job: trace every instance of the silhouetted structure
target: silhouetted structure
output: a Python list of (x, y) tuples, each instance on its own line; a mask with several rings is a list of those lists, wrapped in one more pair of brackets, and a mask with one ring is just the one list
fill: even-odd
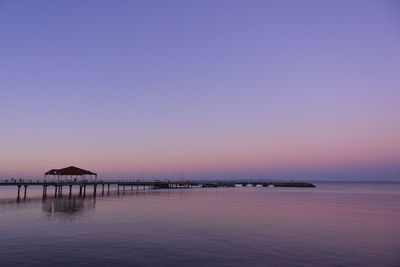
[(48, 171), (45, 173), (45, 177), (50, 176), (57, 177), (58, 179), (63, 178), (71, 178), (71, 180), (75, 177), (76, 180), (79, 176), (83, 181), (88, 175), (90, 179), (94, 176), (95, 180), (97, 179), (97, 174), (90, 171), (79, 168), (74, 166), (64, 168), (60, 169), (52, 169)]
[[(205, 181), (201, 182), (189, 181), (163, 181), (157, 180), (151, 181), (129, 180), (99, 180), (101, 181), (93, 180), (92, 181), (86, 180), (76, 181), (78, 180), (10, 180), (0, 181), (0, 186), (17, 186), (17, 199), (20, 198), (21, 187), (24, 187), (23, 197), (26, 198), (27, 188), (30, 185), (43, 186), (43, 197), (47, 198), (47, 186), (54, 186), (55, 189), (54, 194), (55, 197), (63, 195), (63, 186), (69, 187), (69, 196), (72, 197), (72, 186), (79, 186), (79, 196), (86, 197), (86, 186), (93, 186), (93, 196), (96, 196), (97, 186), (101, 186), (102, 190), (101, 192), (103, 196), (105, 192), (105, 187), (107, 187), (107, 194), (109, 194), (111, 185), (117, 186), (118, 194), (121, 186), (124, 192), (126, 187), (139, 190), (139, 186), (144, 189), (174, 189), (181, 188), (204, 187), (224, 187), (249, 186), (276, 187), (315, 187), (312, 183), (298, 182), (252, 182), (246, 181), (224, 182), (209, 182)], [(53, 173), (58, 174), (57, 170), (52, 170), (48, 172), (51, 176)]]

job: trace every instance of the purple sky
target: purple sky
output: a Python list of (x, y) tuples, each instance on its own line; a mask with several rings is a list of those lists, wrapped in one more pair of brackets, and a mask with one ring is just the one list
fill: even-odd
[(400, 1), (358, 1), (0, 1), (0, 177), (41, 177), (46, 170), (74, 165), (99, 172), (102, 177), (132, 177), (138, 175), (177, 176), (184, 168), (186, 177), (230, 177), (357, 180), (400, 180)]

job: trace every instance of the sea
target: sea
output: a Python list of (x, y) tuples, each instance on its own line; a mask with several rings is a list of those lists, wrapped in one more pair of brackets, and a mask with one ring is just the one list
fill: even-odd
[(72, 196), (54, 197), (51, 193), (43, 200), (41, 187), (29, 187), (26, 199), (16, 199), (16, 187), (0, 188), (0, 266), (204, 266), (385, 266), (400, 266), (400, 183), (314, 183), (316, 188), (286, 188), (250, 187), (216, 188), (165, 189), (149, 190), (129, 188), (118, 193), (113, 187), (110, 193), (98, 193), (94, 198), (89, 191), (85, 197), (78, 197), (76, 187)]

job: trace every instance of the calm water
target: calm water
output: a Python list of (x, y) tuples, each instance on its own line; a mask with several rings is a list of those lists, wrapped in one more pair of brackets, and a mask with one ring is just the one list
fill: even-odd
[(41, 200), (40, 189), (28, 189), (28, 199), (18, 202), (14, 200), (16, 188), (0, 189), (0, 266), (26, 266), (30, 265), (45, 266), (95, 266), (268, 266), (400, 266), (400, 184), (316, 184), (318, 188), (245, 188), (150, 190), (128, 191), (123, 194), (112, 193), (108, 196), (82, 199), (78, 197)]

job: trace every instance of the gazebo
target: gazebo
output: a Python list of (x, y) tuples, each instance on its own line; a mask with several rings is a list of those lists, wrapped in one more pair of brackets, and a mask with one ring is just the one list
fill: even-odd
[(94, 176), (95, 180), (97, 180), (97, 174), (90, 171), (73, 166), (60, 169), (52, 169), (46, 172), (45, 175), (46, 180), (48, 176), (57, 177), (57, 179), (61, 179), (65, 177), (67, 180), (70, 176), (71, 180), (73, 179), (77, 179), (79, 177), (83, 180), (88, 176), (91, 180)]

